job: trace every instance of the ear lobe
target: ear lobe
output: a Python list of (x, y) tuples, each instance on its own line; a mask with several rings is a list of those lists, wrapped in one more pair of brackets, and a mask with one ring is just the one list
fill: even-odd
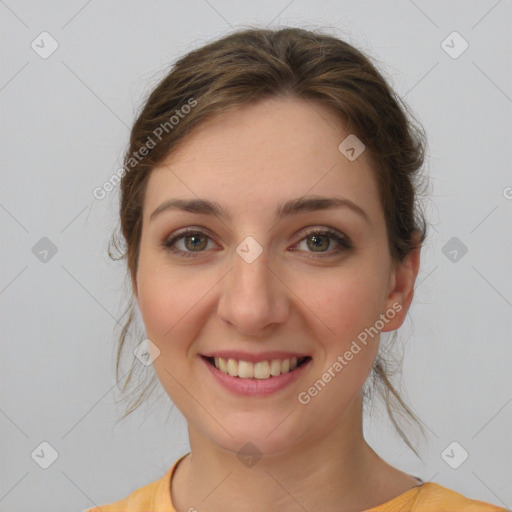
[(396, 265), (392, 279), (392, 285), (386, 303), (387, 310), (394, 310), (397, 314), (391, 318), (382, 331), (385, 332), (396, 330), (403, 324), (414, 295), (414, 287), (419, 268), (420, 258), (420, 246), (409, 252), (402, 261)]

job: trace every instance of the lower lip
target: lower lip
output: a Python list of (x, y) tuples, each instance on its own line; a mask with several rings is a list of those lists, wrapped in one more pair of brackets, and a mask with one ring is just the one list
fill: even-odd
[(201, 357), (201, 358), (214, 378), (226, 389), (233, 393), (244, 396), (263, 396), (272, 394), (288, 386), (302, 375), (310, 363), (310, 359), (292, 371), (266, 379), (255, 379), (257, 378), (246, 379), (238, 377), (233, 377), (221, 371)]

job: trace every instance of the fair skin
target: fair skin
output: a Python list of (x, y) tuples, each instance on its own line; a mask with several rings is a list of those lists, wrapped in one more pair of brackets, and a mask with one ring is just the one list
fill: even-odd
[[(381, 331), (395, 331), (403, 322), (412, 299), (419, 262), (419, 250), (414, 250), (399, 264), (390, 255), (385, 220), (367, 151), (351, 162), (337, 148), (349, 133), (343, 120), (323, 104), (295, 99), (275, 98), (237, 109), (199, 125), (167, 160), (152, 171), (144, 199), (143, 224), (135, 292), (148, 337), (161, 352), (152, 364), (163, 387), (187, 420), (192, 453), (179, 464), (172, 482), (171, 499), (178, 512), (194, 509), (211, 512), (258, 511), (359, 511), (374, 507), (418, 485), (417, 479), (387, 464), (367, 444), (362, 433), (362, 388), (378, 354), (379, 334), (372, 338), (306, 405), (297, 400), (300, 393), (308, 390), (349, 348), (358, 335), (394, 307)], [(310, 356), (295, 381), (266, 396), (241, 396), (219, 384), (202, 355), (220, 351), (242, 351), (256, 356), (268, 351), (292, 352)], [(274, 210), (288, 200), (303, 198), (338, 197), (357, 205), (296, 212), (278, 219)], [(199, 199), (214, 201), (230, 213), (230, 218), (169, 208), (150, 219), (153, 210), (169, 199)], [(247, 236), (253, 237), (264, 251), (250, 264), (235, 251)], [(161, 245), (187, 226), (206, 233), (175, 241), (174, 248), (196, 256), (182, 257)], [(246, 466), (236, 454), (249, 442), (262, 454), (256, 465)], [(310, 236), (329, 227), (350, 243), (348, 249), (329, 236)]]

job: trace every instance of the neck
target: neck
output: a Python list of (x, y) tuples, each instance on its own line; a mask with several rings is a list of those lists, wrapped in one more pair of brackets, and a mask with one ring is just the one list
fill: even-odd
[(385, 464), (365, 441), (362, 432), (362, 402), (359, 396), (341, 422), (320, 438), (304, 440), (292, 448), (275, 455), (265, 455), (254, 464), (244, 464), (236, 454), (220, 447), (193, 428), (189, 428), (191, 452), (179, 465), (173, 478), (172, 498), (175, 509), (186, 511), (195, 509), (207, 512), (226, 512), (246, 510), (248, 506), (254, 511), (308, 510), (334, 510), (345, 511), (369, 508), (380, 503), (375, 501), (375, 491), (378, 487), (379, 473)]

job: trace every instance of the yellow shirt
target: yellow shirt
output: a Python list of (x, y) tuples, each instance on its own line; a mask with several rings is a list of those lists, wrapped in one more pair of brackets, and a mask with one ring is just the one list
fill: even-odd
[[(495, 512), (510, 512), (503, 508), (480, 501), (469, 499), (454, 491), (432, 482), (427, 482), (413, 488), (383, 504), (367, 510), (366, 512)], [(143, 487), (133, 492), (126, 498), (108, 505), (101, 505), (101, 507), (87, 509), (85, 512), (176, 512), (171, 501), (171, 481), (173, 473), (178, 464), (186, 455), (184, 455), (170, 468), (162, 478)]]

